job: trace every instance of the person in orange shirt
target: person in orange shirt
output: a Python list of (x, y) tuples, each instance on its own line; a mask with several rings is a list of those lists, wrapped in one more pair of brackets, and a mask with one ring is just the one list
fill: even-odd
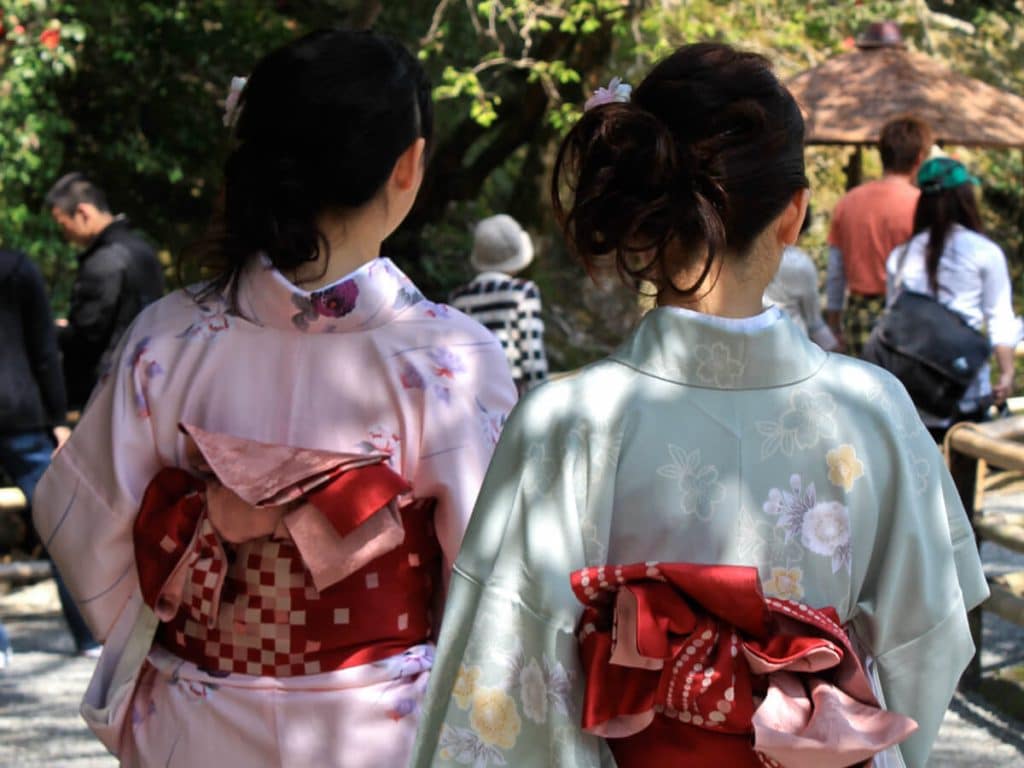
[(932, 131), (926, 123), (912, 115), (891, 119), (883, 128), (878, 142), (884, 171), (882, 178), (859, 185), (840, 199), (834, 211), (828, 241), (830, 248), (826, 283), (827, 299), (827, 321), (840, 343), (839, 349), (858, 357), (885, 305), (886, 280), (885, 261), (894, 247), (910, 239), (913, 233), (913, 219), (919, 193), (912, 180), (918, 168), (927, 156), (933, 141)]

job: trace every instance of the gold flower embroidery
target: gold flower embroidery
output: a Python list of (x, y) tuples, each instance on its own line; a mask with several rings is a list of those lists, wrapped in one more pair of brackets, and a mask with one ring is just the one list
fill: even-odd
[(772, 567), (771, 578), (763, 583), (763, 590), (766, 595), (780, 599), (797, 601), (803, 597), (802, 578), (802, 570), (798, 568), (785, 569), (787, 568)]
[(856, 456), (855, 448), (851, 445), (845, 444), (828, 452), (826, 456), (829, 468), (828, 477), (831, 483), (849, 492), (856, 480), (864, 475), (864, 465)]
[(502, 690), (494, 688), (482, 688), (476, 690), (473, 696), (472, 710), (469, 717), (469, 723), (484, 744), (496, 746), (503, 749), (511, 749), (514, 745), (521, 729), (521, 720), (516, 707), (515, 700)]
[(480, 668), (475, 666), (467, 667), (464, 665), (460, 665), (460, 669), (454, 686), (452, 695), (458, 707), (464, 710), (468, 708), (476, 691), (476, 686), (480, 676), (481, 672)]

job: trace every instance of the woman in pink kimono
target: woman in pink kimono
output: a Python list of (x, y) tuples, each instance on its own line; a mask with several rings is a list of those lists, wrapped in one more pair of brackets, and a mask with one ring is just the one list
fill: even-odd
[(487, 331), (456, 311), (428, 301), (379, 248), (410, 210), (420, 185), (433, 122), (429, 83), (414, 57), (396, 43), (373, 34), (337, 31), (313, 33), (270, 54), (258, 64), (233, 109), (237, 143), (227, 165), (223, 225), (208, 249), (215, 276), (209, 283), (165, 297), (139, 316), (74, 433), (40, 484), (34, 507), (36, 525), (104, 650), (81, 709), (90, 726), (125, 766), (397, 766), (406, 764), (419, 717), (444, 590), (480, 481), (515, 393), (500, 346)]

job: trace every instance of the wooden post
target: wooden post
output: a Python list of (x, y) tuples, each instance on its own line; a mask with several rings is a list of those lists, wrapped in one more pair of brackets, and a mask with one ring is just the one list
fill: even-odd
[[(970, 521), (973, 527), (976, 513), (976, 495), (978, 468), (978, 461), (953, 449), (951, 445), (947, 445), (950, 472)], [(975, 654), (961, 678), (960, 686), (967, 689), (977, 689), (981, 682), (982, 613), (980, 605), (968, 613), (968, 620), (972, 638), (976, 649)]]
[(849, 158), (845, 171), (846, 177), (846, 190), (848, 191), (861, 184), (863, 177), (863, 166), (862, 149), (861, 145), (857, 144)]

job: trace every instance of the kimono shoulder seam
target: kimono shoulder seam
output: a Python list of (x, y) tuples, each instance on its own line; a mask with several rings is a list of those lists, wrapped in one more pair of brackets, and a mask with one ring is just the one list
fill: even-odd
[(505, 588), (488, 577), (485, 582), (469, 574), (456, 563), (453, 567), (453, 574), (460, 576), (482, 592), (489, 591), (514, 604), (526, 611), (539, 621), (558, 631), (570, 633), (575, 631), (574, 626), (561, 621), (538, 610), (523, 600), (521, 593), (514, 589)]
[(928, 638), (941, 630), (948, 630), (947, 624), (951, 618), (956, 616), (959, 613), (963, 613), (966, 619), (966, 608), (964, 603), (962, 594), (958, 594), (953, 610), (944, 615), (940, 620), (934, 623), (924, 632), (912, 639), (895, 647), (880, 653), (876, 653), (876, 659), (880, 661), (884, 660), (888, 657), (898, 654)]
[(825, 352), (819, 365), (804, 376), (772, 384), (725, 387), (695, 383), (691, 381), (680, 380), (645, 369), (613, 355), (604, 359), (620, 365), (641, 375), (678, 386), (711, 391), (756, 391), (788, 388), (800, 384), (813, 378), (819, 374), (829, 361), (833, 353)]
[[(117, 514), (116, 510), (109, 502), (106, 497), (99, 493), (87, 473), (83, 472), (77, 464), (73, 452), (66, 449), (61, 452), (59, 458), (75, 476), (80, 483), (84, 486), (88, 493), (108, 511), (112, 513)], [(58, 464), (55, 468), (59, 468)]]

